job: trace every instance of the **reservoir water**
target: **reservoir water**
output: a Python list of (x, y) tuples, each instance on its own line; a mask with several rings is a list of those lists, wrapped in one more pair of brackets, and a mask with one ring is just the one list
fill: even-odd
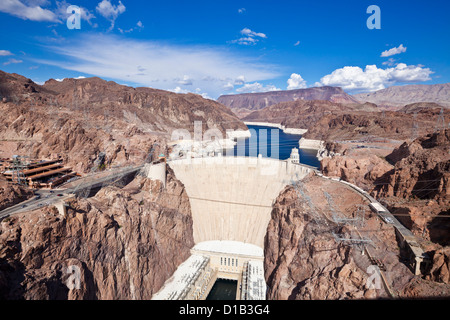
[[(227, 156), (237, 155), (239, 156), (256, 157), (260, 152), (263, 157), (269, 157), (284, 160), (289, 158), (293, 147), (299, 148), (298, 143), (302, 136), (300, 135), (287, 134), (275, 127), (247, 125), (252, 135), (251, 138), (245, 139), (238, 139), (234, 149), (225, 150), (224, 153)], [(320, 163), (317, 158), (317, 150), (299, 149), (300, 158), (300, 162), (304, 164), (316, 167), (320, 167)]]

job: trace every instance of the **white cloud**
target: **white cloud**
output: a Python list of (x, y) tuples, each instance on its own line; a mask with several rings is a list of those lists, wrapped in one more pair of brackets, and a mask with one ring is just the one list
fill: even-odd
[(399, 47), (395, 47), (390, 49), (383, 52), (382, 51), (381, 57), (388, 57), (394, 55), (400, 54), (401, 53), (406, 52), (407, 48), (402, 46), (404, 45), (402, 43)]
[(174, 89), (168, 90), (176, 93), (182, 93), (184, 94), (189, 93), (189, 90), (183, 89), (180, 87), (178, 86)]
[(22, 60), (18, 60), (13, 58), (10, 58), (8, 61), (3, 63), (3, 65), (16, 64), (24, 62)]
[(223, 86), (223, 89), (226, 91), (232, 91), (234, 89), (234, 85), (230, 82), (229, 82), (227, 83)]
[(259, 40), (267, 38), (266, 34), (262, 33), (258, 33), (253, 31), (248, 28), (244, 28), (239, 32), (244, 36), (236, 40), (232, 40), (231, 43), (237, 43), (241, 45), (255, 45)]
[(200, 95), (205, 99), (211, 99), (207, 93), (201, 92), (203, 91), (199, 88), (196, 88), (195, 93)]
[[(65, 80), (67, 78), (61, 78), (63, 79), (59, 78), (55, 78), (57, 79), (53, 79), (59, 82), (61, 82)], [(84, 79), (87, 77), (83, 76), (79, 76), (74, 78), (72, 79)]]
[(182, 89), (182, 88), (178, 86), (174, 89), (167, 90), (169, 91), (180, 94), (194, 93), (200, 95), (204, 98), (207, 99), (211, 99), (207, 93), (201, 92), (203, 91), (199, 88), (196, 88), (195, 91), (191, 91), (186, 89)]
[(33, 7), (36, 6), (46, 6), (50, 4), (50, 1), (48, 0), (23, 0), (21, 1), (28, 5)]
[(420, 65), (416, 66), (412, 65), (409, 66), (403, 63), (399, 63), (396, 67), (384, 69), (378, 68), (374, 65), (367, 65), (364, 71), (359, 67), (348, 66), (335, 70), (332, 73), (321, 78), (320, 82), (316, 83), (316, 86), (335, 86), (342, 87), (344, 90), (355, 93), (360, 92), (370, 92), (380, 90), (396, 83), (420, 82), (432, 80), (430, 76), (433, 72), (429, 68), (425, 68)]
[(301, 76), (301, 75), (294, 73), (292, 73), (290, 77), (287, 81), (288, 85), (287, 90), (300, 89), (305, 88), (307, 87), (306, 82)]
[(389, 58), (388, 60), (383, 62), (382, 64), (384, 65), (391, 66), (391, 67), (397, 64), (396, 63), (397, 60), (393, 58)]
[(237, 77), (234, 82), (235, 85), (243, 85), (246, 81), (245, 76), (243, 75), (241, 75)]
[(282, 90), (272, 85), (270, 85), (264, 86), (263, 84), (256, 82), (252, 83), (248, 83), (243, 86), (243, 87), (236, 89), (237, 92), (242, 93), (251, 93), (264, 92), (274, 91), (278, 91)]
[(246, 9), (247, 8), (240, 8), (239, 10), (238, 8), (238, 13), (242, 14), (245, 13)]
[(144, 27), (142, 22), (140, 21), (139, 20), (136, 24), (136, 26), (131, 28), (127, 30), (124, 30), (120, 28), (118, 28), (119, 32), (123, 34), (125, 33), (129, 33), (135, 30), (139, 30), (139, 31), (143, 29)]
[(192, 80), (189, 76), (185, 75), (184, 74), (183, 79), (179, 80), (178, 81), (179, 84), (188, 86), (193, 84)]
[(115, 22), (118, 16), (126, 11), (126, 7), (123, 5), (121, 1), (119, 1), (118, 5), (115, 5), (111, 4), (110, 0), (103, 0), (97, 5), (96, 9), (98, 13), (111, 22), (111, 26), (109, 30), (111, 30), (114, 28)]
[(49, 10), (43, 8), (38, 5), (47, 5), (49, 3), (45, 1), (32, 1), (22, 2), (18, 0), (0, 0), (0, 12), (7, 13), (25, 20), (40, 21), (56, 22), (60, 22), (55, 13)]
[[(216, 97), (223, 92), (223, 87), (229, 82), (236, 85), (244, 84), (247, 80), (251, 82), (269, 80), (280, 75), (276, 70), (277, 66), (262, 63), (259, 59), (234, 52), (230, 48), (203, 46), (184, 46), (158, 42), (132, 39), (110, 34), (92, 34), (83, 33), (66, 43), (57, 45), (51, 44), (44, 47), (58, 58), (43, 60), (34, 59), (35, 62), (47, 64), (70, 70), (123, 82), (166, 90), (172, 89), (182, 85), (179, 81), (190, 80), (195, 88), (200, 88), (210, 96)], [(186, 74), (189, 78), (185, 79)]]
[(6, 56), (13, 55), (10, 51), (6, 50), (0, 50), (0, 56)]
[(247, 28), (243, 28), (245, 29), (241, 30), (241, 34), (246, 35), (250, 37), (254, 37), (267, 38), (267, 36), (263, 33), (258, 33), (251, 30)]
[(300, 45), (300, 41), (298, 41), (293, 45), (295, 46), (299, 46)]

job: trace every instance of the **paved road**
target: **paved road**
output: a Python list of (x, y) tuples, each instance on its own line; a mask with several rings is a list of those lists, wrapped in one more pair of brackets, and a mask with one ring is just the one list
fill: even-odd
[(22, 212), (35, 210), (45, 206), (53, 205), (59, 201), (65, 200), (84, 190), (98, 187), (104, 184), (112, 183), (122, 177), (136, 172), (142, 169), (143, 165), (139, 166), (135, 166), (123, 168), (105, 177), (99, 178), (94, 178), (90, 177), (86, 178), (86, 182), (82, 177), (79, 181), (81, 183), (77, 186), (63, 190), (39, 190), (35, 192), (36, 195), (30, 199), (0, 211), (0, 220), (9, 216)]
[(52, 205), (58, 201), (69, 198), (68, 194), (62, 193), (51, 193), (48, 191), (41, 190), (34, 193), (37, 195), (31, 198), (32, 199), (27, 200), (15, 205), (1, 211), (0, 212), (0, 219), (2, 219), (15, 214), (27, 211), (31, 211), (45, 206)]

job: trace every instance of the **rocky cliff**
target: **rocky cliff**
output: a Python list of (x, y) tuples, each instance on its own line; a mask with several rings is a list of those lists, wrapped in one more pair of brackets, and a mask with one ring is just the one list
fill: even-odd
[[(188, 197), (182, 184), (169, 172), (165, 190), (160, 182), (138, 177), (123, 189), (112, 186), (101, 189), (93, 198), (72, 200), (65, 216), (60, 216), (55, 207), (24, 213), (2, 221), (0, 225), (0, 299), (149, 299), (164, 283), (188, 256), (193, 245), (192, 219)], [(71, 280), (77, 279), (79, 274), (79, 290)]]
[[(303, 184), (302, 191), (289, 185), (282, 191), (274, 203), (270, 221), (265, 239), (265, 275), (268, 288), (268, 299), (320, 299), (358, 299), (426, 297), (450, 297), (450, 287), (448, 283), (448, 253), (439, 251), (434, 256), (433, 267), (426, 279), (414, 276), (400, 258), (400, 254), (393, 227), (381, 221), (376, 215), (366, 212), (363, 225), (357, 224), (358, 232), (354, 231), (351, 224), (344, 225), (335, 223), (332, 217), (334, 211), (343, 217), (356, 219), (360, 214), (357, 209), (359, 205), (367, 206), (362, 199), (352, 191), (333, 181), (312, 177)], [(380, 280), (378, 287), (373, 287), (373, 273), (370, 268), (372, 263), (368, 258), (369, 251), (371, 257), (383, 262), (385, 269), (383, 273), (386, 282)], [(348, 246), (345, 241), (337, 241), (332, 232), (341, 238), (361, 238), (370, 239), (373, 245), (367, 246), (364, 256), (359, 246)], [(333, 211), (325, 196), (326, 191), (333, 200)]]
[(32, 191), (21, 186), (9, 183), (4, 179), (0, 178), (0, 211), (11, 206), (26, 200), (34, 195)]
[(378, 196), (386, 197), (393, 196), (405, 198), (414, 197), (421, 199), (449, 199), (450, 195), (450, 130), (446, 129), (417, 139), (411, 142), (405, 142), (385, 158), (396, 167), (378, 181), (375, 194)]
[(358, 101), (346, 93), (341, 88), (335, 87), (318, 87), (316, 88), (301, 89), (284, 91), (276, 91), (260, 93), (249, 93), (233, 95), (224, 95), (219, 97), (217, 101), (229, 107), (236, 114), (241, 118), (253, 112), (282, 102), (308, 100), (324, 100), (339, 103), (358, 103)]
[(49, 80), (42, 87), (21, 76), (0, 71), (0, 93), (3, 98), (0, 104), (0, 123), (3, 128), (0, 132), (0, 157), (10, 157), (15, 154), (41, 159), (61, 156), (66, 164), (78, 172), (87, 172), (94, 168), (95, 162), (101, 154), (105, 154), (105, 164), (111, 166), (141, 163), (147, 158), (150, 149), (154, 147), (154, 155), (168, 154), (167, 143), (176, 129), (187, 129), (192, 135), (194, 128), (194, 121), (202, 121), (203, 131), (215, 127), (224, 134), (227, 129), (247, 130), (246, 126), (223, 105), (194, 94), (179, 94), (148, 88), (131, 88), (97, 78), (77, 79), (67, 79), (63, 81)]
[(385, 160), (374, 154), (367, 154), (365, 155), (357, 154), (355, 155), (341, 155), (323, 158), (321, 162), (321, 170), (326, 176), (337, 177), (354, 184), (364, 189), (369, 190), (373, 188), (373, 183), (394, 167), (385, 161)]
[(376, 297), (376, 291), (369, 292), (365, 285), (368, 276), (356, 266), (352, 253), (352, 248), (336, 243), (325, 226), (316, 225), (310, 212), (305, 199), (299, 201), (297, 191), (292, 188), (287, 188), (280, 195), (275, 202), (272, 212), (272, 216), (265, 239), (265, 275), (268, 288), (267, 298), (276, 300), (299, 299), (340, 299), (347, 298), (360, 299), (366, 297)]

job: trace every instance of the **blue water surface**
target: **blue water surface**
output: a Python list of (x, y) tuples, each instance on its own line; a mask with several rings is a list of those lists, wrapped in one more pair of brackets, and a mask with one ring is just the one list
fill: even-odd
[[(263, 157), (269, 157), (284, 160), (289, 158), (293, 147), (299, 148), (299, 144), (298, 143), (302, 136), (300, 135), (287, 134), (278, 128), (263, 126), (247, 125), (252, 135), (249, 139), (238, 139), (237, 144), (233, 149), (225, 150), (224, 152), (226, 156), (239, 155), (237, 156), (257, 157), (258, 154), (262, 154)], [(320, 163), (317, 158), (317, 150), (299, 149), (300, 158), (300, 162), (304, 164), (316, 167), (320, 167)]]

